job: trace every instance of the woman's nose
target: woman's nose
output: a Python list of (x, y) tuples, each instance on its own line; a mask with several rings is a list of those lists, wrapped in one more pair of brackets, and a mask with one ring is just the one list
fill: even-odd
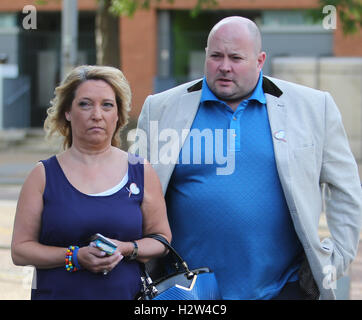
[(92, 118), (97, 120), (101, 118), (102, 117), (102, 113), (101, 106), (99, 105), (95, 105), (92, 110)]

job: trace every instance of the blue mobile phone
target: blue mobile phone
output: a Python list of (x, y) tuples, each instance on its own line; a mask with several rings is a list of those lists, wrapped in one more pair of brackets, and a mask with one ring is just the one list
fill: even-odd
[(117, 247), (117, 245), (109, 239), (98, 233), (91, 237), (91, 241), (96, 245), (96, 247), (105, 252), (109, 255), (112, 255), (116, 249)]

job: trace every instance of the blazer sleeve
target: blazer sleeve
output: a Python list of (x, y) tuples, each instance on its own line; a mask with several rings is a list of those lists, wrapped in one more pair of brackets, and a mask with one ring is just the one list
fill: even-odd
[(136, 133), (134, 143), (132, 147), (132, 152), (150, 161), (150, 107), (150, 103), (152, 96), (148, 96), (145, 101), (143, 106), (138, 120)]
[(326, 213), (327, 221), (332, 238), (328, 240), (333, 248), (331, 259), (334, 266), (337, 266), (337, 277), (343, 274), (356, 255), (357, 250), (362, 219), (362, 193), (357, 164), (350, 149), (347, 137), (342, 123), (342, 119), (339, 111), (333, 99), (329, 93), (325, 93), (325, 135), (320, 182), (325, 183), (327, 190), (325, 199)]

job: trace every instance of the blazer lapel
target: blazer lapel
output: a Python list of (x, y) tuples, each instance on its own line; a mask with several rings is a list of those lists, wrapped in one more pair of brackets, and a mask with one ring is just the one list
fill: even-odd
[(174, 128), (179, 131), (181, 140), (180, 143), (179, 150), (181, 149), (187, 136), (188, 135), (182, 134), (182, 131), (187, 132), (191, 127), (194, 120), (199, 107), (200, 100), (201, 96), (201, 90), (193, 92), (191, 92), (183, 95), (180, 100), (177, 110), (177, 114), (175, 118), (175, 123)]
[(159, 159), (158, 163), (153, 166), (161, 175), (160, 179), (162, 182), (163, 191), (165, 192), (170, 178), (175, 166), (178, 161), (179, 153), (185, 141), (195, 117), (199, 106), (201, 94), (201, 90), (186, 93), (181, 96), (178, 103), (177, 108), (173, 108), (168, 115), (167, 121), (161, 121), (159, 131), (160, 136), (159, 147)]
[(291, 213), (296, 211), (291, 189), (291, 179), (289, 165), (289, 147), (288, 138), (287, 115), (287, 108), (282, 99), (270, 94), (266, 94), (268, 116), (270, 125), (273, 142), (276, 165), (282, 187)]

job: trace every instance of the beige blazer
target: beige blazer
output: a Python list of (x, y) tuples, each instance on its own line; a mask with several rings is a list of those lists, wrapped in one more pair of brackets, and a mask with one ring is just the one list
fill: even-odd
[[(268, 113), (275, 154), (277, 169), (296, 232), (303, 246), (307, 258), (300, 276), (301, 281), (306, 290), (317, 290), (320, 299), (334, 299), (335, 280), (342, 276), (356, 255), (362, 216), (362, 194), (357, 165), (351, 152), (338, 109), (330, 94), (292, 83), (264, 76), (263, 87), (266, 96)], [(197, 80), (154, 95), (147, 97), (138, 121), (137, 134), (143, 137), (137, 145), (141, 155), (149, 160), (158, 174), (165, 193), (182, 145), (186, 138), (185, 130), (191, 127), (200, 103), (202, 81)], [(322, 210), (322, 190), (324, 185), (327, 192), (325, 203), (327, 221), (331, 237), (320, 240), (318, 233), (319, 220)], [(168, 128), (171, 132), (175, 139), (166, 138)]]

